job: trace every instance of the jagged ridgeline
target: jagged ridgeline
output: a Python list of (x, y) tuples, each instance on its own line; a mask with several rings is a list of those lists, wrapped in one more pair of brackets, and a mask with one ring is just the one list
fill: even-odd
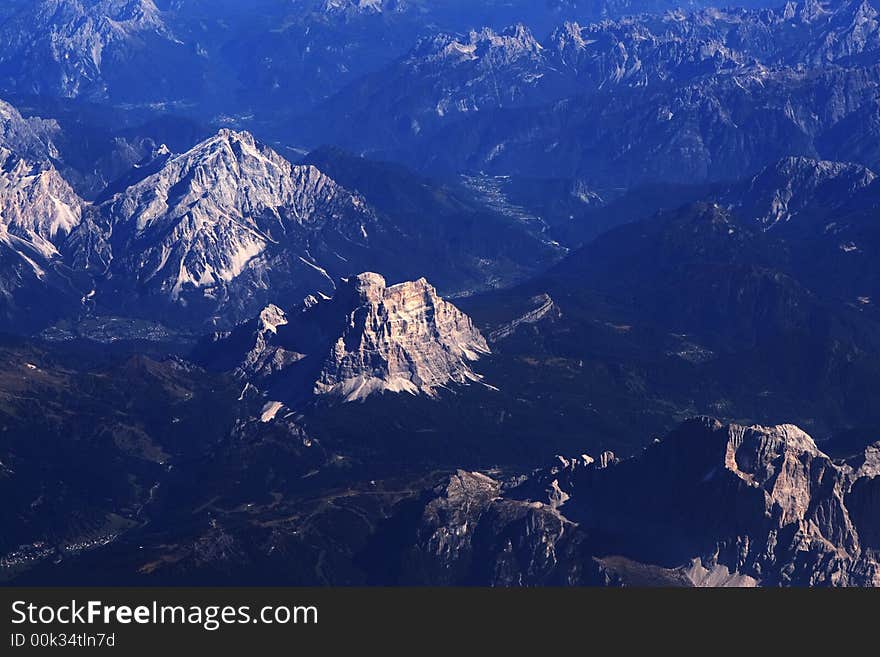
[[(507, 237), (499, 244), (471, 238), (469, 224), (419, 225), (393, 209), (377, 211), (361, 193), (346, 189), (313, 165), (294, 165), (246, 133), (225, 129), (179, 156), (160, 147), (91, 203), (78, 196), (51, 162), (52, 140), (41, 137), (42, 123), (25, 120), (7, 105), (7, 149), (3, 149), (3, 236), (9, 264), (2, 310), (8, 330), (30, 331), (53, 320), (70, 319), (86, 314), (121, 315), (206, 330), (211, 326), (231, 326), (250, 317), (269, 302), (292, 306), (311, 293), (332, 294), (338, 278), (374, 269), (399, 278), (428, 274), (452, 292), (476, 289), (514, 278), (553, 258), (560, 248), (491, 212), (464, 209), (462, 214), (486, 219), (487, 228)], [(36, 299), (55, 299), (38, 313), (31, 312)]]
[(331, 298), (309, 296), (301, 307), (287, 315), (274, 304), (263, 310), (257, 318), (238, 327), (234, 331), (217, 333), (197, 347), (194, 358), (210, 367), (232, 370), (240, 380), (267, 390), (270, 397), (277, 397), (287, 402), (300, 401), (305, 393), (351, 401), (363, 400), (373, 394), (385, 392), (433, 395), (441, 388), (478, 381), (482, 378), (471, 369), (472, 362), (489, 353), (488, 345), (469, 317), (438, 296), (436, 290), (425, 279), (388, 286), (383, 276), (373, 273), (364, 273), (342, 281)]
[(877, 534), (878, 443), (846, 463), (832, 462), (802, 430), (790, 425), (771, 427), (728, 425), (704, 418), (686, 423), (630, 459), (619, 460), (609, 451), (594, 459), (590, 455), (562, 458), (522, 479), (499, 481), (477, 472), (459, 471), (419, 503), (412, 544), (407, 546), (400, 578), (408, 583), (519, 585), (808, 586), (880, 586)]
[[(188, 474), (169, 478), (143, 502), (154, 520), (148, 529), (123, 525), (118, 517), (103, 531), (131, 532), (129, 541), (88, 539), (67, 543), (61, 567), (45, 565), (57, 553), (50, 542), (9, 552), (2, 565), (7, 572), (29, 572), (25, 581), (110, 581), (147, 584), (223, 581), (287, 584), (361, 585), (365, 584), (523, 586), (878, 586), (880, 574), (877, 516), (878, 443), (845, 460), (831, 460), (799, 427), (729, 425), (703, 418), (685, 423), (629, 459), (608, 452), (561, 457), (528, 473), (489, 473), (460, 469), (447, 474), (403, 474), (381, 481), (351, 482), (351, 466), (300, 431), (289, 419), (241, 425), (230, 442), (216, 448), (199, 468), (199, 489), (187, 484)], [(326, 475), (329, 463), (338, 481), (349, 481), (346, 487), (317, 492), (305, 483)], [(259, 497), (268, 470), (272, 496)], [(81, 512), (67, 523), (88, 522)], [(169, 530), (181, 540), (166, 541)], [(231, 491), (229, 478), (239, 482)]]
[[(738, 179), (786, 155), (818, 156), (878, 166), (875, 131), (878, 39), (877, 9), (868, 1), (807, 2), (766, 3), (764, 8), (681, 10), (593, 22), (561, 21), (552, 32), (533, 30), (524, 22), (501, 30), (490, 28), (431, 35), (379, 73), (365, 76), (326, 101), (310, 118), (309, 128), (340, 145), (405, 160), (415, 166), (454, 171), (481, 171), (494, 174), (587, 179), (593, 186), (616, 187), (663, 182), (684, 183)], [(852, 134), (873, 135), (863, 141)]]

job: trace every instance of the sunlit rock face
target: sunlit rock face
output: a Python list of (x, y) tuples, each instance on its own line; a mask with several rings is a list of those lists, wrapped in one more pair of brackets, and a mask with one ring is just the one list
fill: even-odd
[(464, 383), (480, 380), (469, 364), (490, 351), (485, 341), (468, 316), (438, 296), (436, 290), (424, 279), (387, 286), (383, 277), (374, 273), (365, 273), (350, 279), (338, 291), (333, 303), (345, 307), (345, 326), (326, 359), (315, 387), (317, 393), (343, 396), (346, 400), (359, 399), (382, 390), (432, 394), (451, 383)]
[(441, 389), (480, 381), (482, 377), (472, 369), (473, 363), (490, 352), (487, 343), (468, 316), (438, 295), (436, 289), (424, 279), (389, 286), (380, 274), (364, 273), (341, 281), (333, 296), (309, 296), (299, 308), (286, 313), (274, 305), (267, 306), (258, 317), (230, 331), (218, 332), (197, 349), (197, 358), (208, 366), (234, 372), (240, 379), (286, 399), (300, 399), (306, 394), (337, 401), (362, 400), (375, 393), (390, 392), (435, 397)]
[(369, 245), (377, 219), (361, 197), (345, 190), (313, 166), (295, 166), (247, 133), (224, 129), (183, 154), (168, 156), (158, 170), (105, 201), (99, 208), (107, 256), (89, 256), (120, 285), (135, 285), (155, 302), (175, 305), (179, 308), (199, 306), (202, 319), (214, 315), (232, 324), (256, 312), (271, 288), (279, 297), (314, 290), (332, 291), (334, 282), (327, 269), (356, 257)]
[(30, 326), (75, 303), (79, 298), (70, 273), (63, 264), (61, 254), (71, 234), (82, 222), (84, 203), (49, 162), (33, 162), (19, 158), (0, 145), (0, 265), (0, 325), (8, 321), (10, 327)]

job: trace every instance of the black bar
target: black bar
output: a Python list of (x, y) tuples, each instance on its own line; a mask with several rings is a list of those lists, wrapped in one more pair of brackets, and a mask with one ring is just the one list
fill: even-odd
[[(870, 633), (876, 613), (877, 595), (870, 590), (750, 590), (578, 589), (272, 588), (154, 588), (103, 588), (39, 589), (0, 588), (3, 624), (0, 654), (16, 655), (37, 650), (54, 636), (56, 645), (41, 650), (65, 655), (61, 641), (85, 646), (91, 652), (122, 655), (231, 654), (289, 654), (316, 649), (323, 655), (352, 646), (377, 649), (412, 646), (413, 653), (445, 647), (452, 654), (473, 654), (474, 641), (498, 649), (506, 646), (519, 655), (528, 644), (552, 651), (571, 642), (586, 649), (611, 640), (617, 650), (640, 647), (698, 647), (708, 635), (721, 647), (732, 641), (744, 641), (743, 652), (765, 653), (772, 640), (787, 650), (802, 642), (815, 648), (815, 639), (856, 636), (859, 628)], [(51, 607), (66, 619), (72, 600), (79, 606), (99, 600), (101, 613), (111, 607), (144, 607), (149, 610), (177, 606), (198, 609), (203, 621), (215, 614), (210, 607), (248, 607), (251, 614), (261, 614), (264, 607), (314, 608), (295, 622), (235, 622), (206, 630), (206, 622), (120, 623), (111, 609), (111, 622), (64, 624), (14, 623), (28, 604)], [(103, 647), (95, 645), (103, 634)]]

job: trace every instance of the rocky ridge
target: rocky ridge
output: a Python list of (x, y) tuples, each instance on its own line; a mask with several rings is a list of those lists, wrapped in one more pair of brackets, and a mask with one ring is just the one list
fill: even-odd
[(724, 200), (736, 211), (743, 214), (744, 218), (756, 221), (765, 231), (803, 215), (825, 213), (842, 208), (856, 196), (867, 189), (877, 178), (876, 174), (866, 167), (851, 163), (824, 161), (801, 157), (788, 157), (764, 169), (747, 183), (732, 190)]
[[(537, 267), (533, 247), (540, 250), (539, 259), (552, 258), (560, 249), (491, 210), (459, 206), (428, 189), (416, 189), (409, 205), (399, 210), (393, 199), (380, 202), (380, 211), (353, 187), (346, 188), (313, 164), (294, 164), (246, 132), (223, 129), (183, 153), (173, 153), (164, 145), (141, 144), (147, 151), (136, 164), (89, 202), (77, 196), (65, 179), (68, 169), (57, 170), (52, 123), (23, 118), (11, 106), (2, 105), (0, 127), (5, 225), (21, 228), (7, 232), (38, 246), (37, 252), (76, 272), (75, 301), (88, 297), (90, 311), (197, 327), (228, 328), (256, 315), (268, 304), (333, 292), (336, 280), (368, 270), (380, 270), (401, 279), (424, 275), (440, 278), (444, 289), (473, 291), (474, 286), (494, 285)], [(452, 216), (450, 223), (437, 227), (447, 216), (422, 222), (419, 205), (433, 202)], [(487, 222), (481, 232), (491, 235), (495, 224), (504, 234), (498, 245), (487, 244), (480, 233), (470, 234), (475, 220)], [(25, 234), (22, 222), (26, 215), (40, 227)], [(28, 201), (28, 212), (13, 209)], [(22, 191), (29, 184), (34, 192)]]
[[(217, 298), (221, 305), (227, 296), (242, 296), (227, 289), (232, 286), (264, 288), (272, 266), (289, 269), (304, 270), (310, 279), (323, 278), (323, 289), (332, 289), (332, 280), (310, 254), (310, 242), (320, 238), (321, 231), (333, 231), (336, 237), (354, 245), (367, 246), (377, 220), (362, 198), (345, 190), (314, 167), (293, 165), (270, 149), (256, 142), (250, 134), (223, 129), (217, 135), (183, 154), (169, 158), (159, 170), (106, 201), (99, 210), (109, 233), (107, 263), (111, 276), (129, 278), (176, 303), (187, 293)], [(293, 253), (278, 253), (285, 248)]]
[(78, 303), (80, 283), (73, 283), (74, 275), (63, 261), (62, 254), (71, 235), (81, 224), (85, 205), (49, 161), (35, 162), (18, 157), (0, 145), (0, 282), (0, 316), (4, 321), (17, 322), (26, 327), (38, 325), (53, 314)]
[[(784, 156), (797, 155), (878, 165), (875, 143), (848, 139), (855, 125), (872, 125), (876, 107), (877, 70), (872, 64), (880, 42), (876, 9), (865, 0), (827, 6), (808, 1), (778, 9), (673, 11), (661, 16), (643, 15), (582, 25), (569, 21), (547, 38), (539, 41), (521, 25), (502, 32), (486, 30), (465, 35), (448, 34), (429, 38), (384, 72), (362, 80), (326, 103), (315, 122), (328, 121), (336, 131), (343, 112), (352, 131), (342, 128), (337, 139), (349, 147), (389, 152), (410, 162), (410, 153), (427, 149), (433, 156), (424, 166), (459, 171), (463, 169), (528, 176), (551, 175), (584, 179), (595, 185), (730, 180), (755, 171)], [(354, 97), (371, 99), (369, 107), (353, 114)], [(411, 93), (403, 100), (393, 91), (403, 78)]]
[(5, 101), (0, 100), (0, 147), (28, 160), (39, 161), (57, 157), (59, 152), (52, 141), (60, 131), (60, 127), (56, 121), (38, 118), (31, 118), (25, 119), (15, 107)]
[(807, 434), (790, 424), (771, 427), (727, 425), (706, 418), (690, 421), (635, 457), (621, 461), (606, 453), (598, 461), (586, 456), (563, 458), (526, 478), (503, 482), (479, 473), (457, 472), (427, 500), (419, 525), (419, 539), (413, 547), (410, 576), (427, 577), (449, 574), (442, 582), (505, 585), (645, 583), (645, 578), (669, 585), (743, 585), (880, 586), (876, 514), (878, 475), (875, 444), (857, 464), (831, 461)]
[(359, 262), (368, 263), (373, 254), (368, 252), (372, 237), (387, 231), (361, 196), (347, 191), (313, 166), (295, 166), (247, 134), (224, 130), (185, 153), (173, 156), (165, 147), (156, 148), (148, 163), (133, 169), (118, 191), (91, 204), (78, 197), (48, 158), (31, 161), (2, 146), (3, 165), (0, 174), (0, 196), (5, 242), (18, 244), (41, 257), (26, 256), (36, 272), (48, 258), (76, 272), (81, 287), (77, 298), (87, 296), (107, 311), (177, 318), (198, 323), (218, 314), (222, 323), (233, 324), (264, 306), (269, 289), (278, 298), (334, 288), (333, 276), (349, 272)]
[(173, 41), (153, 0), (100, 0), (96, 2), (79, 0), (41, 0), (28, 5), (0, 29), (0, 40), (4, 45), (4, 51), (0, 58), (0, 71), (17, 84), (20, 70), (31, 68), (30, 87), (21, 90), (55, 93), (66, 98), (87, 95), (102, 97), (108, 93), (104, 74), (104, 62), (118, 45), (142, 47), (142, 36), (155, 34), (168, 41)]
[(437, 294), (436, 289), (423, 279), (388, 286), (380, 274), (364, 273), (341, 281), (332, 297), (308, 297), (299, 312), (286, 314), (274, 306), (269, 306), (255, 319), (230, 332), (217, 333), (196, 351), (196, 358), (214, 368), (234, 370), (239, 378), (252, 383), (274, 398), (293, 399), (307, 393), (348, 402), (362, 400), (374, 394), (388, 392), (434, 396), (443, 388), (479, 381), (481, 377), (471, 368), (472, 363), (490, 352), (486, 342), (467, 316)]
[(347, 288), (340, 290), (334, 300), (335, 304), (347, 297), (354, 302), (346, 315), (345, 330), (338, 338), (324, 363), (315, 387), (317, 393), (343, 397), (347, 401), (362, 399), (376, 392), (384, 391), (435, 394), (438, 389), (454, 383), (461, 384), (480, 380), (469, 364), (489, 352), (488, 346), (469, 318), (452, 305), (439, 297), (435, 289), (424, 279), (387, 286), (384, 278), (377, 274), (366, 273), (349, 280)]

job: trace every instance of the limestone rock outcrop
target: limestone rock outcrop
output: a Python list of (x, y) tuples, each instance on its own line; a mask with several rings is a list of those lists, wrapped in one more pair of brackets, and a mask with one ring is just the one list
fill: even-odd
[(435, 396), (442, 388), (479, 381), (481, 377), (472, 368), (472, 363), (490, 352), (486, 341), (468, 316), (439, 296), (435, 288), (424, 279), (389, 286), (381, 275), (367, 272), (341, 281), (333, 297), (309, 296), (298, 311), (286, 313), (276, 306), (269, 306), (255, 319), (230, 332), (217, 333), (197, 350), (196, 357), (207, 365), (234, 371), (242, 378), (268, 389), (284, 388), (280, 395), (289, 398), (303, 392), (348, 401), (362, 400), (377, 392), (398, 392)]

